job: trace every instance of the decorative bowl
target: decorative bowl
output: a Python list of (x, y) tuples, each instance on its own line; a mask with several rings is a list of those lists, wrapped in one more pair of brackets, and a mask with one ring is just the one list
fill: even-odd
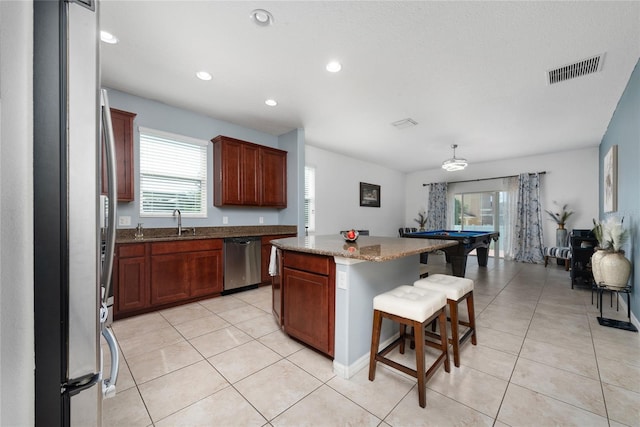
[[(355, 242), (359, 236), (359, 232), (356, 230), (349, 230), (341, 233), (346, 242)], [(355, 237), (351, 238), (348, 237), (348, 235), (349, 231), (351, 231), (353, 232)]]

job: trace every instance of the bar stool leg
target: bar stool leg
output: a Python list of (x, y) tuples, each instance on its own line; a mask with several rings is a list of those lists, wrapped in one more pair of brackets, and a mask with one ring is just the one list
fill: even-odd
[(399, 326), (399, 335), (401, 339), (401, 341), (399, 345), (399, 352), (400, 354), (404, 354), (405, 350), (405, 345), (406, 329), (406, 325), (401, 323)]
[(375, 379), (376, 365), (376, 356), (378, 351), (380, 339), (382, 320), (382, 316), (379, 310), (374, 310), (372, 333), (371, 348), (370, 352), (369, 375), (369, 380), (372, 381)]
[(444, 309), (439, 316), (440, 329), (441, 335), (441, 343), (444, 353), (444, 362), (445, 372), (450, 373), (450, 362), (448, 352), (448, 343), (446, 327), (447, 319), (446, 312)]
[(452, 338), (451, 342), (453, 347), (454, 361), (454, 365), (458, 367), (460, 366), (459, 345), (459, 335), (458, 312), (458, 304), (456, 301), (448, 300), (449, 310), (450, 308), (451, 326), (451, 330)]
[(472, 345), (477, 345), (476, 326), (475, 321), (475, 317), (474, 300), (473, 291), (467, 298), (467, 305), (470, 327), (472, 330), (471, 341)]
[(415, 343), (416, 363), (416, 367), (420, 407), (424, 408), (426, 405), (426, 389), (425, 366), (425, 357), (424, 348), (425, 344), (424, 325), (414, 321), (413, 327), (415, 335), (416, 345)]

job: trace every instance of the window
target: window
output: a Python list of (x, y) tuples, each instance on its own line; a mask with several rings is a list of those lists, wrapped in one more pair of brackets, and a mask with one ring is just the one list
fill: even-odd
[(305, 166), (305, 185), (304, 189), (305, 193), (304, 197), (305, 197), (304, 213), (305, 225), (308, 231), (315, 231), (315, 168), (311, 167)]
[[(499, 231), (501, 236), (505, 236), (505, 222), (504, 217), (506, 192), (502, 191), (488, 191), (484, 192), (462, 193), (455, 193), (453, 197), (453, 228), (456, 230), (479, 231)], [(492, 242), (489, 251), (489, 255), (492, 256), (497, 252), (501, 258), (504, 254), (500, 250), (499, 241), (497, 242)]]
[(183, 216), (188, 217), (207, 217), (207, 142), (187, 137), (144, 128), (140, 128), (140, 216), (150, 217), (155, 216), (159, 217), (172, 216), (174, 209), (180, 209)]

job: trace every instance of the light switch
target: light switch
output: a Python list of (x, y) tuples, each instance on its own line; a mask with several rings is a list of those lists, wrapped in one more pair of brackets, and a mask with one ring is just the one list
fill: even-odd
[(261, 217), (259, 217), (259, 224), (263, 224), (264, 223), (264, 219), (261, 215)]
[(228, 218), (227, 216), (223, 216), (222, 220), (223, 224), (228, 224)]
[(339, 271), (338, 274), (338, 288), (346, 290), (347, 288), (347, 276), (346, 272), (342, 271)]
[(118, 219), (118, 225), (121, 226), (130, 226), (131, 224), (131, 217), (129, 216), (119, 216)]

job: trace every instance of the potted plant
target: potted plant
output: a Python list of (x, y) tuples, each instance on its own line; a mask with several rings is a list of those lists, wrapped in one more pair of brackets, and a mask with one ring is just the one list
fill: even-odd
[(598, 243), (598, 249), (592, 256), (592, 270), (595, 282), (609, 287), (618, 288), (626, 288), (631, 270), (631, 264), (629, 260), (625, 258), (622, 247), (628, 239), (629, 235), (629, 231), (623, 227), (623, 219), (619, 219), (615, 217), (610, 217), (602, 222), (597, 222), (593, 219), (594, 225), (593, 231)]
[[(556, 231), (556, 247), (567, 247), (567, 229), (566, 231), (565, 226), (567, 219), (575, 212), (567, 210), (568, 204), (565, 204), (561, 207), (560, 212), (554, 212), (550, 210), (545, 210), (546, 213), (557, 223), (558, 227)], [(560, 206), (554, 201), (553, 203), (558, 206)]]
[(427, 220), (426, 211), (422, 210), (418, 212), (418, 218), (414, 218), (414, 222), (415, 220), (419, 225), (419, 231), (424, 231)]

